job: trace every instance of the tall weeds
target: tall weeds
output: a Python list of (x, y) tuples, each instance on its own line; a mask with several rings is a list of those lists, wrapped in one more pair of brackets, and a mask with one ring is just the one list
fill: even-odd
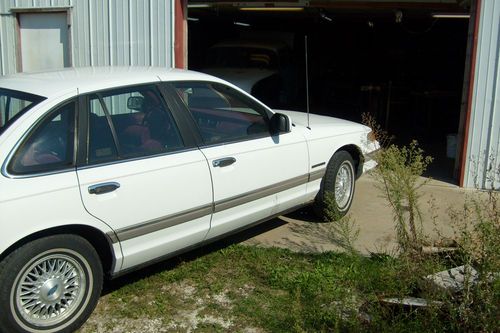
[(407, 146), (399, 147), (395, 145), (391, 145), (387, 148), (382, 150), (377, 154), (376, 159), (378, 166), (374, 171), (374, 175), (383, 196), (387, 201), (392, 209), (398, 244), (401, 251), (405, 253), (417, 251), (421, 250), (423, 243), (422, 216), (419, 202), (421, 197), (420, 188), (430, 180), (421, 177), (421, 176), (433, 159), (429, 156), (424, 156), (423, 151), (418, 145), (417, 141), (413, 141)]

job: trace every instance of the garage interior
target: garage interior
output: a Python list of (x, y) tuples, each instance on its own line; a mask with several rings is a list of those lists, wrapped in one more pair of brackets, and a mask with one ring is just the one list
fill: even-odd
[(467, 60), (470, 1), (451, 1), (392, 2), (326, 1), (251, 3), (223, 1), (219, 2), (188, 1), (188, 68), (202, 71), (209, 66), (207, 54), (211, 46), (222, 41), (282, 42), (286, 44), (289, 52), (286, 57), (285, 80), (288, 84), (285, 90), (286, 98), (275, 99), (257, 96), (271, 107), (303, 111), (307, 110), (305, 56), (307, 38), (309, 97), (310, 112), (338, 117), (360, 122), (363, 113), (370, 113), (394, 138), (396, 144), (407, 144), (415, 138), (427, 154), (435, 158), (426, 175), (441, 180), (457, 184), (457, 163), (455, 163), (455, 149), (460, 123), (464, 76)]

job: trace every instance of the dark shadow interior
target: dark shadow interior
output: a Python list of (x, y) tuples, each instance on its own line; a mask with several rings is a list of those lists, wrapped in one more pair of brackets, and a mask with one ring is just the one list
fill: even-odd
[[(453, 182), (454, 159), (447, 156), (447, 149), (453, 148), (454, 136), (458, 132), (467, 43), (468, 19), (453, 19), (433, 18), (431, 9), (419, 7), (397, 10), (391, 8), (357, 9), (308, 8), (295, 12), (250, 12), (231, 7), (217, 8), (190, 8), (188, 12), (189, 57), (188, 61), (190, 69), (201, 70), (207, 66), (206, 57), (209, 47), (220, 41), (235, 40), (253, 40), (258, 43), (273, 40), (285, 41), (290, 49), (288, 64), (284, 66), (282, 80), (289, 84), (285, 90), (290, 96), (280, 101), (257, 96), (272, 107), (306, 111), (305, 64), (305, 35), (308, 41), (309, 95), (311, 112), (360, 121), (362, 112), (371, 113), (384, 128), (395, 137), (396, 144), (406, 144), (415, 138), (428, 154), (435, 158), (427, 173), (434, 178)], [(267, 93), (273, 93), (273, 89), (266, 89)]]

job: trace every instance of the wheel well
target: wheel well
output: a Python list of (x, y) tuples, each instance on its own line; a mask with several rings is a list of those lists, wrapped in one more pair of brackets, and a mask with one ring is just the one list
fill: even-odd
[(0, 261), (16, 249), (32, 241), (46, 236), (60, 234), (72, 234), (80, 236), (85, 239), (94, 247), (100, 258), (105, 275), (109, 275), (113, 270), (115, 262), (111, 242), (106, 235), (97, 229), (89, 226), (81, 225), (64, 225), (66, 226), (56, 227), (40, 231), (30, 235), (18, 241), (5, 250), (0, 256)]
[(336, 151), (345, 151), (349, 153), (353, 159), (355, 164), (356, 176), (356, 178), (360, 177), (362, 173), (363, 169), (363, 166), (364, 158), (360, 148), (355, 145), (346, 145), (341, 147)]

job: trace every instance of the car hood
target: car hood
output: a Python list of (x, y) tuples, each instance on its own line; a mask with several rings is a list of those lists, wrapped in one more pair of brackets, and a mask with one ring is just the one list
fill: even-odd
[(369, 132), (370, 128), (361, 124), (354, 122), (338, 118), (313, 114), (309, 114), (309, 125), (308, 122), (308, 118), (307, 113), (294, 111), (284, 110), (273, 110), (275, 111), (289, 116), (294, 124), (306, 127), (309, 126), (313, 130), (317, 129), (336, 128), (336, 134), (348, 133), (357, 132)]
[(261, 80), (266, 78), (278, 72), (266, 69), (252, 68), (207, 68), (202, 70), (202, 72), (221, 78), (232, 83), (248, 93), (251, 93), (254, 85)]

